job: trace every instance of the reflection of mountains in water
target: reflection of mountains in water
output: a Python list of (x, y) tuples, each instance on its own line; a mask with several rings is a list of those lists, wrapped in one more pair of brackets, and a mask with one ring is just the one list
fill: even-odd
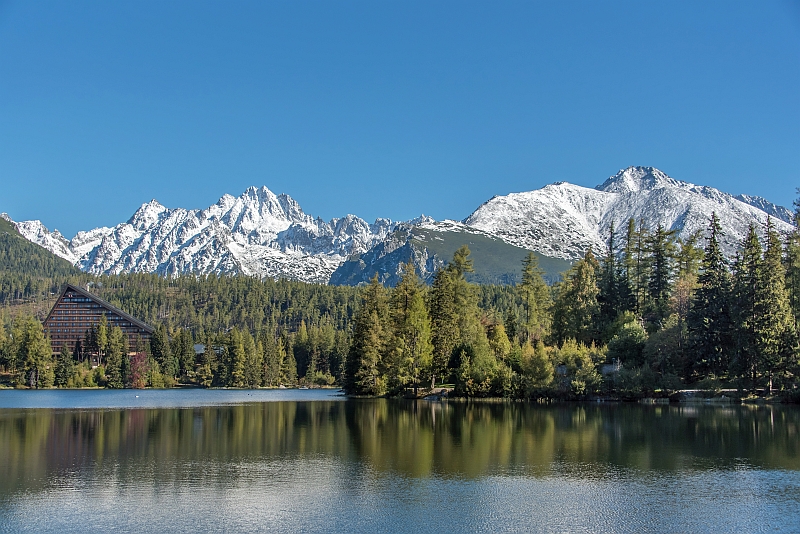
[(408, 402), (379, 399), (346, 401), (284, 402), (182, 409), (87, 410), (79, 411), (44, 410), (0, 411), (0, 447), (7, 461), (0, 463), (0, 497), (33, 489), (66, 473), (87, 470), (102, 471), (92, 476), (113, 476), (122, 481), (153, 477), (154, 482), (200, 482), (214, 473), (195, 467), (204, 463), (233, 465), (226, 476), (241, 476), (236, 467), (256, 461), (320, 459), (355, 463), (363, 469), (394, 472), (410, 477), (479, 477), (505, 473), (535, 476), (555, 474), (601, 477), (610, 470), (622, 469), (676, 471), (739, 467), (743, 464), (774, 469), (800, 469), (796, 437), (800, 431), (800, 410), (785, 408), (610, 405), (572, 405), (544, 406), (513, 403)]

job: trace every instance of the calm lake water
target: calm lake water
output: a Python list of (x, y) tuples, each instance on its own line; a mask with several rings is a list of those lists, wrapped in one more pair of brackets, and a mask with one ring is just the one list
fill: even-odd
[(614, 404), (570, 404), (547, 406), (513, 403), (476, 403), (345, 399), (332, 391), (148, 391), (0, 391), (0, 531), (115, 531), (431, 532), (800, 532), (800, 410), (790, 407), (649, 406)]

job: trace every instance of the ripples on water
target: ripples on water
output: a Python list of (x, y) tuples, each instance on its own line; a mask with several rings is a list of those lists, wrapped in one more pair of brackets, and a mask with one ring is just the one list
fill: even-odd
[[(139, 392), (141, 401), (130, 401), (131, 392), (99, 392), (0, 392), (0, 497), (0, 531), (84, 531), (92, 529), (125, 531), (418, 532), (748, 532), (797, 531), (800, 526), (800, 464), (798, 453), (800, 414), (793, 408), (712, 408), (675, 406), (585, 405), (534, 406), (523, 404), (432, 403), (377, 400), (350, 401), (321, 391), (265, 391)], [(183, 408), (190, 396), (199, 407)]]

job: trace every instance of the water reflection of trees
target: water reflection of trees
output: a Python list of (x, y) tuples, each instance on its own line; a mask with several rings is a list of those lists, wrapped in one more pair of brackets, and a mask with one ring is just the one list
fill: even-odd
[(442, 403), (365, 400), (297, 403), (270, 402), (261, 404), (185, 409), (91, 410), (76, 411), (28, 410), (0, 412), (0, 450), (4, 451), (0, 472), (0, 494), (33, 489), (67, 473), (79, 476), (114, 476), (126, 481), (150, 477), (155, 481), (177, 482), (207, 478), (211, 484), (218, 475), (212, 466), (225, 466), (227, 476), (238, 476), (256, 460), (285, 461), (322, 456), (375, 471), (391, 471), (413, 477), (476, 477), (496, 474), (589, 476), (604, 477), (610, 469), (628, 468), (666, 471), (737, 467), (744, 464), (767, 468), (800, 469), (798, 442), (800, 410), (777, 407), (729, 407), (593, 405), (542, 406), (517, 403)]

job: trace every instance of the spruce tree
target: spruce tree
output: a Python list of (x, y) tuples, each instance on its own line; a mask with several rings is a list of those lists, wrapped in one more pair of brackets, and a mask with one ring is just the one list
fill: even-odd
[(228, 385), (232, 387), (241, 388), (246, 387), (245, 371), (247, 356), (245, 351), (244, 338), (243, 333), (237, 328), (233, 328), (229, 335), (227, 347), (231, 366), (231, 371)]
[(564, 279), (557, 287), (557, 294), (553, 307), (553, 336), (556, 343), (561, 345), (568, 339), (573, 339), (581, 343), (588, 345), (595, 342), (599, 338), (596, 328), (599, 311), (599, 305), (597, 301), (598, 291), (596, 273), (599, 266), (590, 248), (583, 259), (579, 260), (566, 274)]
[(56, 363), (55, 372), (55, 386), (61, 388), (67, 387), (69, 381), (74, 371), (74, 363), (73, 356), (69, 349), (67, 343), (62, 344), (61, 350)]
[(544, 271), (539, 268), (537, 256), (529, 252), (523, 261), (522, 280), (519, 286), (519, 291), (525, 304), (525, 327), (526, 339), (530, 339), (532, 343), (543, 340), (549, 333), (550, 323), (549, 319), (550, 291), (543, 279)]
[(105, 313), (103, 313), (100, 318), (99, 323), (95, 331), (96, 337), (98, 356), (98, 365), (102, 365), (104, 356), (108, 348), (109, 338), (108, 323), (107, 318)]
[(297, 384), (297, 365), (291, 345), (289, 336), (281, 335), (278, 341), (278, 348), (279, 354), (278, 356), (282, 363), (280, 374), (280, 383), (286, 385), (293, 385)]
[(617, 249), (615, 228), (612, 222), (607, 243), (606, 252), (600, 263), (600, 267), (597, 274), (599, 317), (598, 331), (602, 334), (602, 339), (607, 342), (613, 335), (614, 326), (619, 315), (634, 308), (632, 292), (628, 283), (626, 261), (619, 261), (617, 257)]
[(424, 299), (423, 285), (416, 273), (414, 263), (410, 261), (402, 266), (403, 272), (400, 280), (392, 291), (390, 301), (390, 310), (392, 334), (393, 368), (392, 373), (396, 378), (398, 387), (404, 387), (409, 383), (413, 385), (416, 396), (421, 376), (429, 374), (432, 358), (431, 331), (430, 322)]
[(675, 268), (675, 231), (665, 229), (660, 223), (647, 240), (647, 249), (649, 253), (649, 273), (647, 285), (647, 292), (649, 299), (649, 310), (650, 320), (659, 326), (669, 314), (670, 297)]
[(730, 355), (734, 349), (730, 306), (731, 300), (731, 281), (727, 262), (721, 250), (719, 241), (723, 234), (718, 217), (713, 212), (708, 229), (708, 234), (702, 262), (702, 269), (698, 278), (698, 287), (691, 302), (687, 322), (687, 326), (690, 338), (691, 353), (693, 357), (692, 368), (701, 379), (712, 373), (718, 377), (726, 373), (730, 365)]
[(800, 326), (800, 199), (794, 200), (795, 212), (793, 221), (794, 228), (787, 238), (785, 248), (785, 258), (784, 256), (786, 279), (786, 286), (794, 318), (795, 330)]
[(773, 387), (773, 380), (776, 374), (791, 364), (790, 359), (794, 355), (795, 341), (794, 322), (785, 285), (785, 274), (782, 258), (782, 248), (780, 238), (772, 220), (768, 217), (765, 230), (766, 248), (765, 246), (761, 275), (758, 280), (756, 295), (756, 314), (755, 327), (757, 338), (756, 343), (760, 359), (760, 367), (765, 375), (767, 388), (770, 392)]
[(107, 387), (115, 389), (121, 389), (125, 387), (124, 366), (124, 360), (127, 356), (124, 352), (124, 343), (122, 330), (117, 327), (112, 328), (108, 336), (106, 354), (106, 363), (105, 367), (106, 371)]
[(431, 289), (429, 293), (429, 304), (432, 333), (433, 357), (431, 375), (433, 388), (437, 378), (444, 379), (448, 372), (448, 364), (453, 350), (458, 343), (460, 337), (458, 315), (455, 299), (455, 284), (451, 270), (444, 268), (435, 272)]
[(150, 341), (150, 348), (152, 357), (159, 365), (162, 374), (170, 379), (174, 379), (178, 373), (178, 364), (172, 353), (169, 340), (165, 326), (161, 324), (156, 327)]
[(731, 373), (742, 379), (747, 386), (752, 389), (756, 387), (759, 368), (759, 349), (757, 339), (757, 330), (759, 309), (757, 305), (759, 286), (763, 268), (761, 243), (758, 238), (755, 227), (751, 224), (743, 241), (741, 253), (737, 255), (734, 265), (734, 274), (732, 315), (734, 320), (734, 337), (735, 351), (731, 367)]
[(364, 292), (361, 306), (354, 320), (353, 335), (347, 361), (344, 390), (351, 394), (379, 395), (386, 392), (386, 383), (383, 368), (384, 364), (383, 360), (388, 336), (388, 306), (385, 288), (380, 283), (376, 275), (371, 281)]

